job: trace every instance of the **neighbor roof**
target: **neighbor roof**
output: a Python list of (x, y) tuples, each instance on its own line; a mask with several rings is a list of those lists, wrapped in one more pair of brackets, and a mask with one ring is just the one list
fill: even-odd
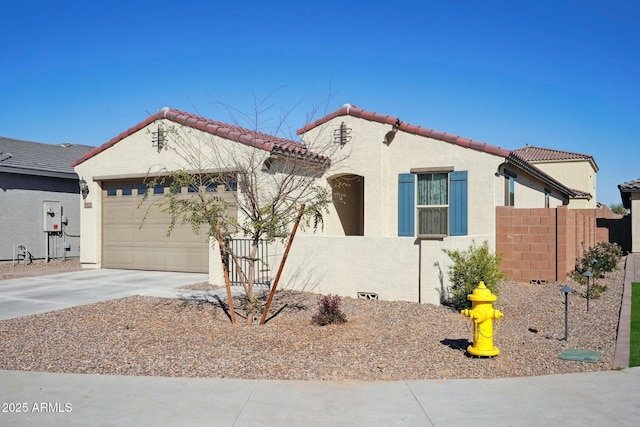
[(225, 123), (166, 107), (157, 113), (149, 116), (148, 118), (122, 133), (73, 162), (73, 167), (91, 158), (129, 136), (144, 128), (158, 119), (164, 119), (230, 140), (277, 154), (301, 156), (311, 160), (327, 160), (322, 156), (309, 151), (304, 143), (283, 138)]
[(443, 141), (458, 145), (462, 147), (484, 152), (506, 158), (506, 162), (514, 165), (536, 177), (551, 187), (570, 197), (576, 197), (581, 196), (574, 190), (569, 188), (535, 166), (516, 152), (496, 146), (462, 137), (452, 134), (403, 122), (397, 117), (364, 110), (350, 104), (345, 104), (340, 109), (306, 125), (297, 131), (299, 136), (340, 116), (350, 116), (370, 121), (396, 126), (399, 131)]
[(618, 185), (621, 196), (623, 202), (623, 206), (627, 209), (631, 209), (630, 197), (631, 199), (631, 193), (640, 192), (640, 178), (635, 180), (626, 182), (622, 184)]
[(596, 172), (599, 170), (594, 158), (590, 155), (560, 150), (544, 148), (532, 146), (526, 146), (526, 147), (518, 149), (512, 151), (517, 153), (526, 160), (533, 163), (542, 162), (556, 162), (578, 160), (586, 160), (592, 163), (593, 168)]
[(92, 150), (95, 147), (66, 143), (57, 145), (0, 137), (0, 172), (27, 175), (45, 176), (62, 178), (77, 179), (77, 175), (71, 165), (74, 160)]

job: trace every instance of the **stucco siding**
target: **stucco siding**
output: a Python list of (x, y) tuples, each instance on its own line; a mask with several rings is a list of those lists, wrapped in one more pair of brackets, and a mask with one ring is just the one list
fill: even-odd
[[(58, 258), (71, 257), (78, 257), (80, 252), (79, 247), (80, 222), (79, 211), (80, 197), (78, 193), (77, 181), (58, 178), (1, 174), (0, 205), (0, 217), (2, 221), (0, 228), (1, 237), (0, 252), (0, 261), (8, 261), (13, 259), (13, 246), (23, 245), (27, 247), (33, 258), (43, 260), (46, 256), (46, 234), (43, 230), (43, 201), (59, 201), (63, 209), (62, 214), (68, 218), (68, 225), (64, 227), (65, 235), (52, 235), (49, 240), (49, 256)], [(65, 251), (64, 246), (65, 241), (71, 245), (70, 251)]]
[(632, 236), (632, 253), (640, 253), (640, 192), (632, 192), (630, 196), (631, 196), (631, 218), (632, 224), (631, 228)]
[[(492, 234), (495, 226), (494, 211), (497, 194), (496, 185), (502, 185), (502, 181), (495, 178), (495, 174), (504, 158), (442, 141), (402, 132), (398, 132), (392, 142), (388, 145), (383, 142), (385, 134), (391, 130), (391, 126), (359, 119), (348, 116), (336, 118), (319, 127), (314, 129), (304, 136), (304, 141), (312, 141), (318, 138), (331, 138), (334, 130), (343, 122), (352, 130), (350, 134), (352, 140), (345, 145), (344, 151), (349, 153), (348, 157), (330, 169), (324, 177), (329, 177), (344, 174), (356, 174), (364, 177), (365, 209), (365, 236), (374, 237), (386, 237), (397, 236), (398, 218), (398, 173), (408, 173), (414, 168), (428, 168), (451, 167), (455, 170), (468, 170), (468, 203), (470, 211), (468, 227), (469, 234)], [(331, 206), (325, 234), (339, 234), (341, 229), (335, 210)]]
[(569, 203), (571, 208), (595, 208), (597, 203), (596, 190), (596, 172), (589, 161), (577, 161), (549, 162), (534, 162), (537, 167), (564, 184), (570, 188), (584, 191), (590, 193), (592, 196), (591, 200), (573, 200)]

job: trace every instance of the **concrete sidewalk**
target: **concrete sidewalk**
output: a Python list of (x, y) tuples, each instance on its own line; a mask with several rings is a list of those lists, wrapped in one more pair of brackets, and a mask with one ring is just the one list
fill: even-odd
[[(488, 380), (438, 380), (375, 382), (341, 382), (205, 379), (111, 376), (0, 371), (0, 400), (3, 405), (0, 415), (0, 426), (199, 426), (206, 425), (242, 427), (249, 426), (455, 426), (636, 426), (640, 417), (640, 367), (618, 371)], [(15, 404), (26, 411), (17, 414)]]

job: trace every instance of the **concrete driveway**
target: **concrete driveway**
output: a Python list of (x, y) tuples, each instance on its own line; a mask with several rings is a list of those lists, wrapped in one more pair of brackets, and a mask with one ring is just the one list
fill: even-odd
[(191, 284), (209, 281), (207, 273), (190, 273), (105, 269), (70, 272), (0, 281), (0, 320), (41, 313), (114, 299), (137, 295), (164, 297), (176, 297), (180, 295), (179, 287)]

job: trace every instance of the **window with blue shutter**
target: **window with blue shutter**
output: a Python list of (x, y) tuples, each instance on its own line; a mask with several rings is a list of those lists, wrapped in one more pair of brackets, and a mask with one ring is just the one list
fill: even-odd
[(410, 173), (403, 174), (399, 174), (398, 185), (398, 236), (414, 236), (415, 210), (414, 184), (415, 180), (414, 174)]
[(451, 171), (450, 176), (450, 236), (458, 236), (467, 235), (468, 231), (467, 225), (468, 219), (468, 184), (467, 171)]

